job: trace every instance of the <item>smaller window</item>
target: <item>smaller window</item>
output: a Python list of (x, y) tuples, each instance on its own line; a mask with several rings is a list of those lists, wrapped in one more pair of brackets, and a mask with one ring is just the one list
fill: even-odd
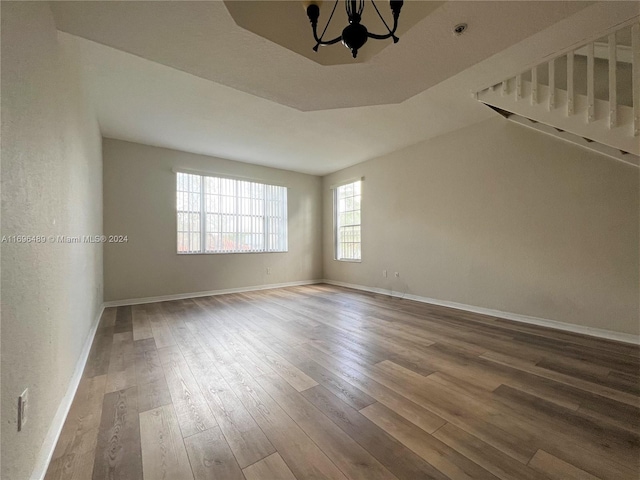
[(361, 181), (357, 181), (337, 187), (334, 191), (335, 231), (336, 259), (347, 261), (361, 261)]

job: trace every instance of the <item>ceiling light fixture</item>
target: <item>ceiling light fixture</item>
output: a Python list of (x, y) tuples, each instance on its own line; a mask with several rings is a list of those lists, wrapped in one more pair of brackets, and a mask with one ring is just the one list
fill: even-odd
[(317, 52), (319, 46), (331, 45), (341, 41), (351, 51), (353, 58), (357, 57), (358, 50), (365, 44), (369, 37), (380, 40), (392, 38), (394, 43), (397, 43), (399, 39), (395, 34), (398, 24), (398, 20), (403, 3), (403, 0), (390, 0), (389, 2), (393, 17), (393, 28), (390, 29), (373, 0), (371, 2), (381, 20), (387, 29), (388, 34), (375, 34), (368, 32), (365, 26), (361, 24), (362, 13), (364, 9), (365, 0), (345, 0), (346, 12), (348, 17), (349, 25), (345, 27), (340, 36), (328, 41), (324, 41), (323, 37), (332, 19), (339, 0), (336, 0), (328, 21), (320, 37), (318, 37), (317, 29), (321, 0), (313, 0), (303, 2), (307, 14), (311, 23), (314, 38), (317, 43), (312, 49)]

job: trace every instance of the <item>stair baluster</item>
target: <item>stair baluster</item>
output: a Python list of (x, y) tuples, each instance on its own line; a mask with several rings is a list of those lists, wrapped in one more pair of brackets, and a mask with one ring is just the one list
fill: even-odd
[(609, 128), (611, 129), (617, 127), (617, 81), (616, 77), (617, 65), (617, 55), (616, 34), (613, 33), (608, 36), (608, 68), (609, 90)]
[(555, 107), (555, 59), (551, 59), (548, 64), (549, 88), (549, 99), (548, 108), (551, 112)]
[(567, 116), (570, 116), (574, 114), (574, 52), (572, 51), (567, 53)]
[(538, 84), (537, 67), (534, 67), (531, 71), (531, 104), (534, 105), (538, 104)]
[(595, 88), (594, 55), (594, 43), (592, 42), (587, 45), (587, 122), (592, 123), (595, 119), (595, 107), (594, 92)]
[(634, 133), (634, 137), (640, 136), (640, 23), (637, 23), (632, 26), (632, 73), (633, 77), (632, 82), (633, 111)]

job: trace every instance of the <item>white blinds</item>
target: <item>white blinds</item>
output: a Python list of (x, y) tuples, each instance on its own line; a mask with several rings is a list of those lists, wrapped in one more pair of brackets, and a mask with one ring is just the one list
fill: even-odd
[(280, 252), (287, 251), (287, 188), (248, 181), (183, 173), (177, 173), (177, 229), (178, 253), (225, 253)]
[(339, 260), (351, 260), (356, 261), (361, 260), (361, 181), (350, 183), (337, 187), (335, 191), (336, 235), (336, 258)]

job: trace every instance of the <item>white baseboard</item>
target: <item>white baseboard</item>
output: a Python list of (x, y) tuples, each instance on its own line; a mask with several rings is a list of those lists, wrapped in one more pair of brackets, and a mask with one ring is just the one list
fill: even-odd
[(407, 299), (419, 302), (433, 304), (501, 318), (514, 321), (586, 335), (616, 341), (633, 344), (640, 344), (640, 336), (631, 334), (561, 322), (542, 318), (502, 311), (454, 302), (441, 300), (409, 294), (405, 294), (384, 289), (360, 285), (325, 279), (324, 283), (401, 298)]
[(254, 291), (296, 286), (315, 284), (322, 283), (324, 280), (306, 280), (304, 281), (299, 281), (274, 284), (265, 284), (261, 285), (235, 288), (177, 294), (119, 300), (105, 302), (103, 306), (108, 307), (126, 306), (159, 302), (177, 300), (201, 297)]
[(79, 385), (102, 314), (105, 306), (101, 306), (87, 337), (66, 392), (59, 405), (43, 443), (37, 458), (35, 467), (30, 478), (33, 480), (40, 480), (44, 478), (53, 455), (58, 440)]

